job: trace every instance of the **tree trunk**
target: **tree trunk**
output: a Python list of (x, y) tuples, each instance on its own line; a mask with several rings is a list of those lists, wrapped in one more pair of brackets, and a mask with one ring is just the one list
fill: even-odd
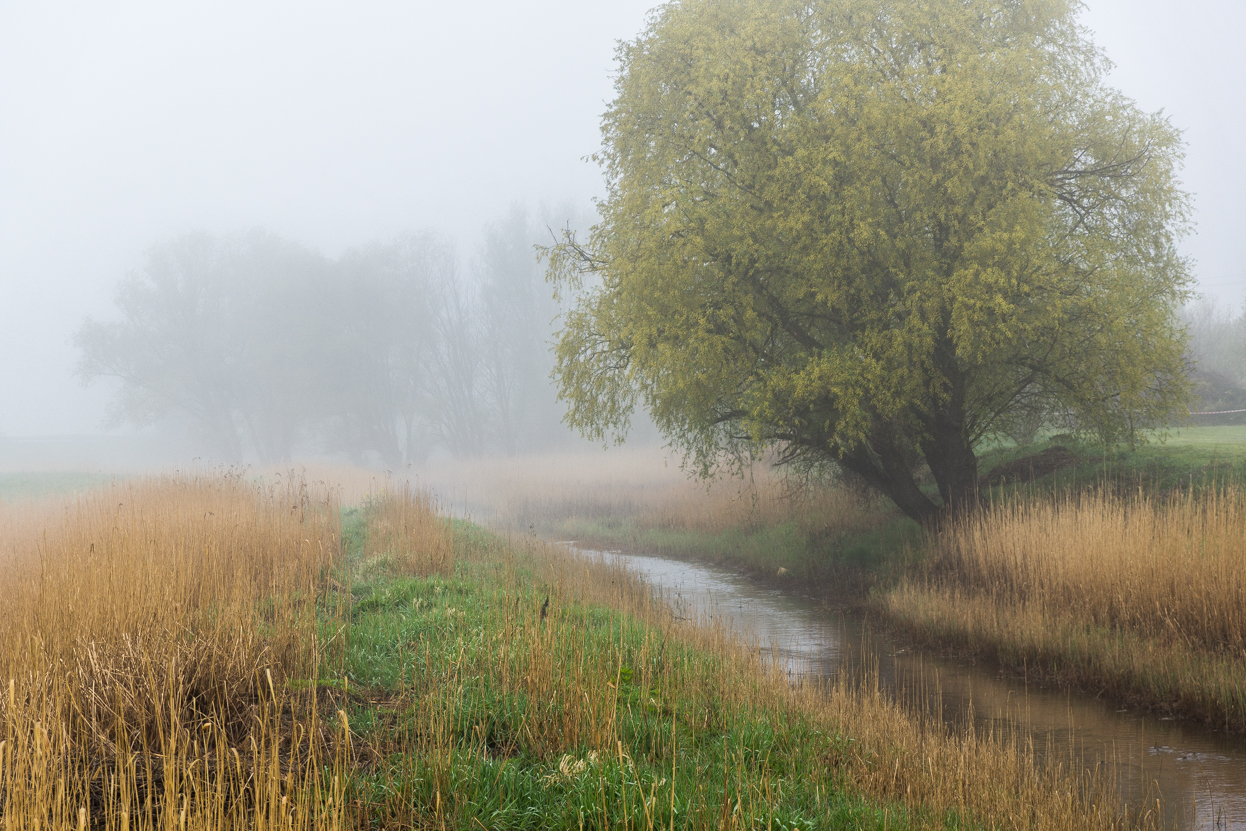
[(932, 523), (940, 512), (940, 507), (925, 494), (916, 483), (911, 464), (896, 441), (885, 436), (873, 436), (869, 447), (859, 446), (843, 454), (839, 461), (847, 469), (857, 474), (890, 499), (908, 516), (924, 526)]
[(942, 514), (957, 514), (976, 506), (978, 502), (978, 483), (977, 460), (965, 429), (964, 384), (958, 373), (949, 372), (951, 385), (947, 400), (925, 418), (926, 433), (921, 443), (922, 452), (937, 484), (942, 502)]
[(923, 442), (924, 454), (938, 487), (943, 506), (940, 512), (955, 514), (971, 509), (977, 505), (979, 500), (976, 456), (958, 431), (935, 436)]

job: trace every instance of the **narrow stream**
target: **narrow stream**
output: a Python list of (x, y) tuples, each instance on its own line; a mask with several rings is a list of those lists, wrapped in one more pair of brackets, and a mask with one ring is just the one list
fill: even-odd
[(866, 633), (861, 623), (797, 593), (768, 588), (723, 568), (656, 556), (612, 554), (655, 586), (682, 616), (707, 615), (766, 646), (762, 652), (786, 664), (790, 673), (830, 677), (876, 664), (881, 683), (902, 701), (937, 698), (945, 721), (962, 724), (971, 716), (979, 729), (1028, 729), (1040, 758), (1056, 758), (1092, 769), (1104, 764), (1119, 783), (1123, 799), (1135, 806), (1158, 795), (1164, 804), (1165, 827), (1177, 829), (1246, 829), (1246, 736), (1213, 731), (1198, 724), (1129, 710), (1085, 694), (1030, 686), (985, 667), (901, 648), (885, 637)]

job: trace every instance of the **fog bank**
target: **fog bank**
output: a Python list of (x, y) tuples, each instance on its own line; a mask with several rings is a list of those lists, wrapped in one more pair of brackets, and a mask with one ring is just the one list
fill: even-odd
[[(0, 7), (0, 382), (7, 395), (0, 411), (0, 437), (102, 433), (118, 385), (100, 381), (84, 388), (73, 373), (81, 355), (73, 340), (83, 318), (116, 319), (115, 286), (143, 267), (150, 249), (195, 231), (221, 237), (259, 227), (334, 261), (351, 249), (413, 233), (434, 232), (451, 241), (467, 274), (484, 226), (514, 203), (588, 206), (601, 191), (601, 172), (585, 158), (598, 147), (598, 118), (610, 98), (614, 43), (640, 31), (649, 0), (588, 4), (551, 0), (537, 4), (263, 3), (222, 2), (201, 6), (155, 3), (7, 3)], [(1111, 81), (1147, 109), (1167, 112), (1189, 142), (1185, 183), (1195, 195), (1197, 231), (1185, 244), (1204, 292), (1234, 307), (1246, 299), (1246, 235), (1241, 234), (1246, 165), (1236, 144), (1245, 127), (1238, 86), (1246, 73), (1246, 8), (1234, 0), (1203, 0), (1178, 7), (1157, 1), (1091, 0), (1083, 18), (1116, 66)]]

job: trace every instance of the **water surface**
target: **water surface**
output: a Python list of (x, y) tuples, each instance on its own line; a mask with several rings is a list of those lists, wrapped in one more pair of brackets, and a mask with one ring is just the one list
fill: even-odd
[(1135, 808), (1161, 797), (1166, 827), (1177, 829), (1246, 829), (1246, 736), (1213, 731), (1199, 724), (1135, 711), (1083, 693), (1036, 687), (985, 666), (938, 656), (903, 646), (886, 637), (872, 634), (857, 620), (798, 592), (767, 587), (722, 567), (655, 556), (612, 554), (659, 590), (682, 617), (710, 617), (762, 645), (759, 651), (784, 665), (791, 674), (829, 677), (875, 669), (883, 686), (908, 707), (935, 708), (947, 722), (962, 725), (971, 718), (978, 730), (1028, 731), (1039, 759), (1092, 769), (1103, 765), (1120, 787), (1122, 798)]

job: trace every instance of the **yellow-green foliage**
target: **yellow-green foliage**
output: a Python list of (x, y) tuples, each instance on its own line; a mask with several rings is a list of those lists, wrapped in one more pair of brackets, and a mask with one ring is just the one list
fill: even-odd
[(604, 116), (602, 161), (611, 187), (587, 246), (570, 241), (552, 250), (550, 276), (576, 289), (585, 270), (601, 276), (570, 312), (558, 349), (558, 368), (572, 423), (596, 437), (624, 427), (638, 395), (666, 434), (707, 467), (726, 449), (757, 442), (846, 465), (918, 518), (936, 507), (911, 481), (915, 458), (928, 462), (945, 504), (971, 498), (977, 483), (972, 461), (973, 444), (1035, 409), (1073, 411), (1082, 426), (1109, 438), (1183, 412), (1187, 393), (1176, 313), (1190, 276), (1174, 245), (1184, 228), (1186, 198), (1177, 185), (1180, 139), (1166, 119), (1143, 113), (1103, 83), (1103, 62), (1075, 21), (1076, 5), (1062, 0), (1021, 3), (895, 0), (695, 0), (661, 7), (639, 38), (620, 47), (617, 97)]

